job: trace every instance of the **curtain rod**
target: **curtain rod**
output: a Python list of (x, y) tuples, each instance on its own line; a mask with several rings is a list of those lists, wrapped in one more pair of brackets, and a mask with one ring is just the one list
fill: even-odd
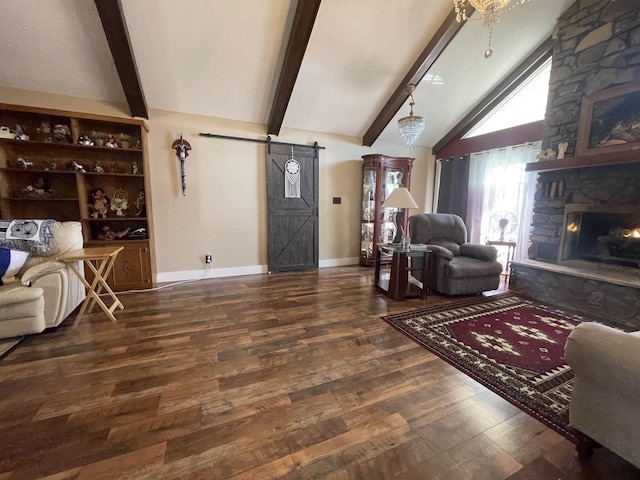
[(313, 146), (300, 144), (284, 142), (272, 141), (271, 136), (267, 136), (265, 140), (242, 137), (229, 136), (216, 134), (206, 133), (199, 133), (199, 136), (232, 140), (243, 141), (258, 143), (263, 143), (268, 145), (270, 154), (270, 145), (283, 145), (297, 147), (312, 147), (316, 149), (324, 149), (327, 147), (319, 146), (316, 141)]

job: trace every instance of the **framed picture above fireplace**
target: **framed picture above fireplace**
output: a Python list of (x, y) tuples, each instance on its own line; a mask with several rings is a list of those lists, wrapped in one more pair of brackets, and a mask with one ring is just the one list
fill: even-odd
[(616, 152), (623, 152), (633, 150), (640, 150), (640, 85), (634, 84), (611, 88), (583, 97), (577, 134), (576, 152), (577, 156)]

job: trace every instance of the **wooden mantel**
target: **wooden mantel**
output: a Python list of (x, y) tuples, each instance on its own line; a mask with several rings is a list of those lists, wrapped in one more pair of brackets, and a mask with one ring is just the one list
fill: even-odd
[(626, 152), (611, 152), (573, 157), (568, 157), (558, 160), (551, 160), (534, 162), (526, 164), (525, 171), (536, 171), (538, 172), (600, 166), (606, 166), (620, 164), (636, 163), (640, 162), (640, 147)]

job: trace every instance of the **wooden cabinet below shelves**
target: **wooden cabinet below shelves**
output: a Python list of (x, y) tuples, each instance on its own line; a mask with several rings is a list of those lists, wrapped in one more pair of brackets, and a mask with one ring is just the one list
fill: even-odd
[[(112, 270), (107, 278), (107, 282), (114, 291), (120, 291), (149, 288), (152, 286), (152, 281), (150, 265), (150, 254), (148, 241), (129, 241), (127, 242), (92, 242), (91, 245), (121, 245), (125, 247), (118, 255)], [(86, 267), (85, 275), (90, 283), (93, 279), (93, 274)]]

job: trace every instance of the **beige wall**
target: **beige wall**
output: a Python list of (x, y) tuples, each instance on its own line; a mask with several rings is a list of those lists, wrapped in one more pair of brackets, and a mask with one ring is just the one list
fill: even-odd
[[(209, 276), (221, 276), (265, 272), (267, 261), (266, 221), (265, 148), (264, 144), (200, 137), (200, 132), (259, 139), (265, 139), (264, 125), (157, 110), (151, 110), (148, 122), (151, 196), (158, 280), (167, 281), (201, 277), (204, 271), (203, 256), (208, 252), (213, 254), (213, 271)], [(327, 149), (320, 151), (320, 197), (319, 201), (320, 231), (320, 266), (356, 263), (359, 252), (359, 224), (362, 172), (362, 155), (370, 153), (415, 157), (411, 190), (422, 211), (432, 211), (434, 161), (429, 148), (416, 147), (410, 152), (401, 144), (376, 145), (372, 148), (362, 147), (359, 138), (284, 128), (277, 141), (312, 145), (316, 141)], [(0, 88), (0, 102), (121, 116), (126, 116), (126, 108), (93, 100)], [(179, 163), (171, 144), (181, 134), (193, 146), (187, 161), (187, 195), (181, 196)], [(331, 204), (333, 196), (342, 197), (342, 205)]]

